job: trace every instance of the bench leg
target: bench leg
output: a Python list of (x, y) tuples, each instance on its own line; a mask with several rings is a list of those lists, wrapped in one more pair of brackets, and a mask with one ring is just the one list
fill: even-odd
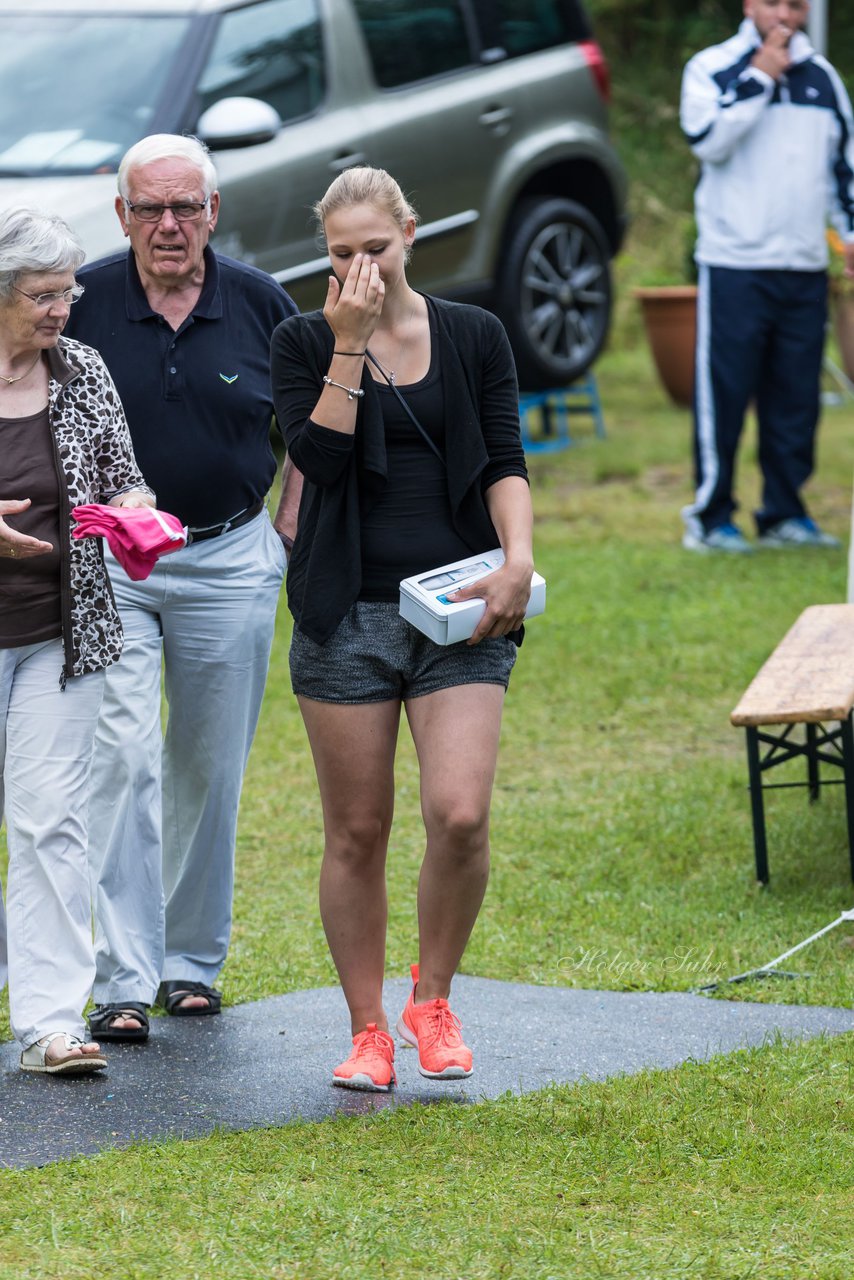
[(817, 801), (820, 795), (820, 785), (819, 764), (817, 754), (817, 733), (815, 724), (806, 723), (807, 762), (809, 797), (811, 803)]
[(843, 759), (843, 772), (846, 802), (850, 860), (852, 879), (854, 881), (854, 728), (852, 728), (852, 717), (850, 713), (848, 718), (840, 723)]
[[(755, 861), (757, 879), (763, 884), (768, 884), (769, 878), (760, 760), (758, 733), (756, 727), (748, 726), (746, 730), (746, 738), (749, 780), (754, 838)], [(852, 757), (854, 760), (854, 741), (852, 741)], [(849, 808), (849, 820), (853, 811)], [(854, 799), (854, 788), (852, 788), (852, 799)], [(848, 830), (854, 830), (854, 826), (850, 826)]]

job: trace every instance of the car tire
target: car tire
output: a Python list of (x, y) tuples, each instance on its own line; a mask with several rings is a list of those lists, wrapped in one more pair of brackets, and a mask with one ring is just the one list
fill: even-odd
[(498, 273), (497, 310), (505, 325), (515, 354), (520, 388), (529, 391), (569, 385), (590, 367), (602, 348), (609, 328), (612, 298), (610, 256), (606, 238), (597, 220), (579, 203), (558, 197), (522, 203), (514, 216), (505, 243), (504, 259)]

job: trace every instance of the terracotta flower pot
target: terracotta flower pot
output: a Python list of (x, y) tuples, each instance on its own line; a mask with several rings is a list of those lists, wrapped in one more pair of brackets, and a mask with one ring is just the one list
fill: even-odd
[(661, 381), (671, 398), (680, 406), (691, 407), (693, 397), (696, 336), (696, 285), (638, 288), (633, 295), (639, 300), (654, 361)]

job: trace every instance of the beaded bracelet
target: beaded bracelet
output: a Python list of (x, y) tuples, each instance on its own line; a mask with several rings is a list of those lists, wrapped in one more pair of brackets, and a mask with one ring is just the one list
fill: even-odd
[(349, 400), (356, 398), (360, 398), (364, 396), (364, 390), (360, 388), (352, 388), (335, 381), (326, 375), (323, 375), (323, 381), (326, 385), (340, 389), (346, 392)]

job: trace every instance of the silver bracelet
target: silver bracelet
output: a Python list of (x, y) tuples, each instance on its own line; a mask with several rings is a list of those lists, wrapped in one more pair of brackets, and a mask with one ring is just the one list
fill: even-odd
[(360, 398), (364, 396), (364, 389), (349, 387), (334, 380), (324, 374), (322, 379), (325, 384), (342, 390), (346, 392), (348, 396), (348, 400), (352, 400), (355, 398)]

